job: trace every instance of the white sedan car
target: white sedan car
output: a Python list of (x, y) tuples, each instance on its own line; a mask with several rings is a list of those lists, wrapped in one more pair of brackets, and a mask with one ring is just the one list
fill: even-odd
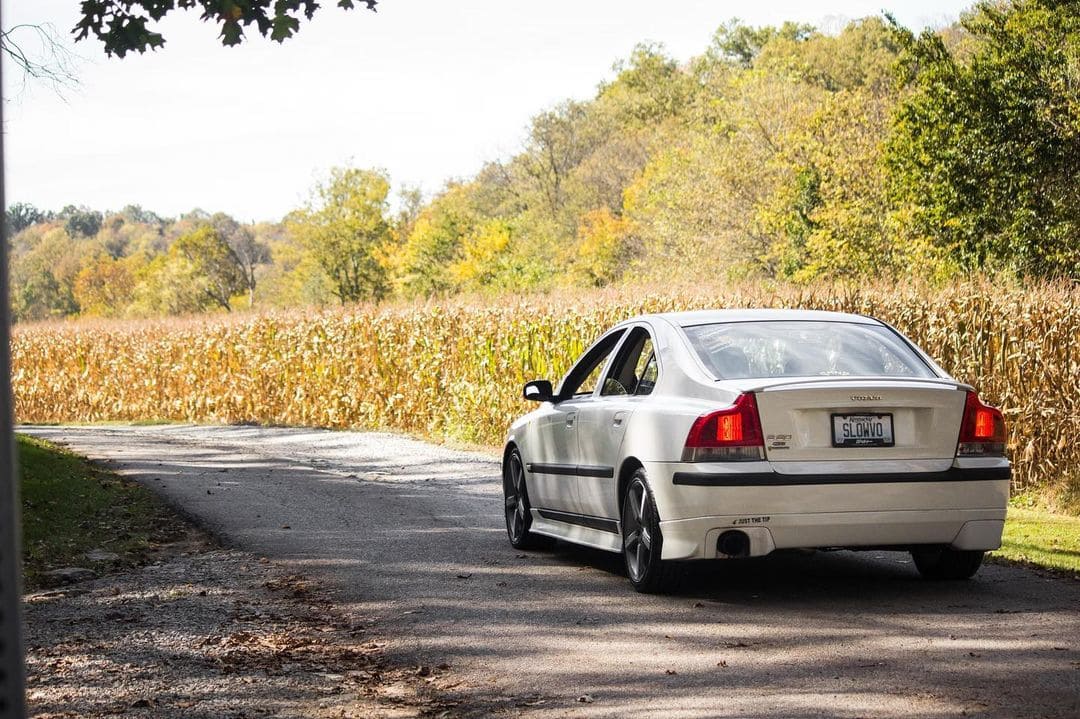
[(1002, 413), (982, 402), (972, 388), (953, 379), (913, 343), (889, 325), (869, 317), (829, 312), (776, 310), (721, 310), (639, 316), (613, 327), (584, 353), (554, 390), (547, 380), (526, 383), (523, 396), (542, 405), (512, 424), (505, 447), (503, 469), (506, 528), (514, 548), (535, 548), (555, 538), (623, 554), (629, 579), (638, 591), (662, 591), (673, 582), (675, 560), (762, 556), (781, 548), (903, 549), (912, 553), (917, 569), (927, 578), (960, 579), (974, 575), (987, 551), (1000, 546), (1011, 477)]

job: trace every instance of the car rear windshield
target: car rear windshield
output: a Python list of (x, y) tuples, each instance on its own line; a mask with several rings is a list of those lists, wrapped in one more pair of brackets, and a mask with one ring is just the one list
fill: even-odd
[(683, 328), (692, 346), (708, 369), (719, 379), (833, 376), (887, 376), (934, 377), (930, 367), (891, 329), (878, 325), (816, 321), (767, 321), (706, 324)]

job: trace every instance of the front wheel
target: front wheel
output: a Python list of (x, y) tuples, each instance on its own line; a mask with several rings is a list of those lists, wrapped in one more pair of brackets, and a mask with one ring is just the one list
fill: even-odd
[(530, 532), (532, 518), (525, 479), (524, 468), (520, 453), (515, 447), (505, 463), (503, 469), (504, 501), (504, 510), (507, 532), (511, 545), (517, 549), (540, 549), (550, 546), (552, 542), (549, 538)]
[(657, 510), (643, 469), (638, 469), (624, 493), (622, 512), (623, 555), (629, 579), (636, 590), (643, 593), (661, 593), (671, 590), (675, 583), (675, 572), (672, 564), (661, 560), (662, 540)]
[(977, 571), (983, 562), (985, 551), (972, 551), (956, 550), (948, 548), (922, 548), (912, 550), (911, 553), (916, 567), (922, 576), (927, 579), (940, 580), (962, 580), (971, 578)]

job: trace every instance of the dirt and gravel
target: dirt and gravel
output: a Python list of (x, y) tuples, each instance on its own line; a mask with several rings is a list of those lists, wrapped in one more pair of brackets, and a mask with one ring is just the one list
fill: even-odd
[(210, 540), (194, 538), (165, 551), (165, 558), (141, 569), (26, 595), (28, 706), (32, 716), (44, 718), (149, 717), (387, 717), (436, 716), (454, 708), (447, 666), (393, 666), (383, 656), (384, 643), (365, 617), (345, 617), (324, 599), (310, 580), (243, 551), (218, 549)]
[[(1080, 581), (1007, 565), (987, 565), (971, 583), (922, 582), (905, 554), (880, 552), (795, 554), (697, 566), (674, 596), (652, 597), (632, 593), (615, 556), (562, 545), (550, 552), (516, 553), (504, 540), (497, 461), (488, 455), (455, 451), (390, 435), (256, 427), (29, 427), (31, 433), (63, 444), (155, 489), (228, 545), (231, 549), (176, 558), (123, 579), (77, 584), (77, 597), (30, 597), (32, 701), (39, 711), (87, 715), (66, 705), (65, 693), (97, 691), (99, 705), (132, 714), (190, 701), (247, 702), (204, 706), (206, 716), (340, 716), (403, 712), (456, 715), (615, 716), (749, 716), (1074, 717), (1080, 715)], [(231, 647), (265, 659), (273, 656), (275, 637), (324, 637), (362, 666), (342, 670), (305, 650), (269, 666), (241, 661), (235, 674), (218, 666)], [(382, 694), (366, 697), (371, 706), (337, 704), (364, 699), (364, 683), (349, 684), (370, 658), (392, 675), (378, 682), (416, 693), (414, 705), (390, 705)], [(61, 644), (83, 612), (115, 613), (116, 630), (92, 652)], [(312, 602), (266, 586), (273, 576), (303, 575)], [(164, 609), (175, 602), (192, 604), (178, 625)], [(69, 660), (68, 678), (53, 676)]]

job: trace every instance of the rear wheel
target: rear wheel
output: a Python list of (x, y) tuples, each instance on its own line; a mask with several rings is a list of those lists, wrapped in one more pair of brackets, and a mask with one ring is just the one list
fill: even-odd
[(507, 531), (510, 542), (514, 548), (524, 550), (545, 548), (552, 543), (549, 538), (530, 532), (532, 518), (525, 479), (523, 462), (519, 451), (514, 448), (503, 467), (504, 502), (504, 511)]
[(647, 483), (644, 469), (638, 469), (627, 488), (623, 499), (622, 518), (623, 553), (628, 577), (636, 590), (645, 593), (660, 593), (674, 589), (676, 574), (672, 564), (661, 560), (662, 538), (655, 503)]
[(977, 571), (983, 562), (985, 551), (974, 551), (956, 550), (948, 548), (924, 548), (922, 549), (913, 549), (911, 553), (917, 569), (924, 578), (938, 580), (953, 580), (970, 579)]

